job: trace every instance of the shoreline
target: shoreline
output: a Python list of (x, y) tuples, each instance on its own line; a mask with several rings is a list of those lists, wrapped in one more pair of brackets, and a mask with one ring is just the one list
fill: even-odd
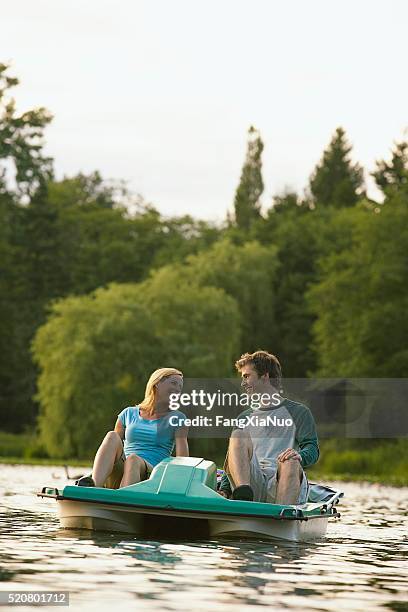
[[(369, 474), (333, 473), (321, 473), (314, 471), (308, 471), (308, 479), (312, 481), (316, 481), (320, 482), (328, 480), (344, 482), (363, 482), (399, 488), (408, 486), (408, 478), (377, 476)], [(7, 465), (47, 466), (54, 467), (83, 467), (91, 470), (93, 461), (70, 459), (32, 458), (12, 457), (0, 456), (0, 464)]]
[(399, 488), (408, 487), (408, 479), (392, 476), (387, 477), (385, 476), (378, 476), (367, 474), (336, 473), (328, 473), (308, 472), (307, 475), (309, 481), (318, 482), (322, 482), (329, 480), (344, 482), (346, 482), (376, 484), (384, 486), (389, 486)]

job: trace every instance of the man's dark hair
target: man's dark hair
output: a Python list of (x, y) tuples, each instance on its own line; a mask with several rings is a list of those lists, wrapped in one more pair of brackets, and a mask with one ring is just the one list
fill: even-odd
[(282, 372), (280, 362), (276, 356), (264, 350), (259, 350), (252, 353), (245, 353), (236, 361), (235, 366), (239, 372), (245, 365), (252, 365), (259, 376), (261, 376), (268, 373), (271, 382), (280, 392), (282, 383)]

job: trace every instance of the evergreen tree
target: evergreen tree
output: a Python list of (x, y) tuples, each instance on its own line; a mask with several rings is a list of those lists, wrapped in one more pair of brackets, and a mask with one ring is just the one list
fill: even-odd
[[(43, 155), (43, 130), (52, 119), (52, 115), (44, 108), (38, 108), (27, 111), (20, 115), (16, 114), (15, 101), (8, 95), (10, 89), (19, 83), (18, 79), (7, 74), (9, 66), (0, 62), (0, 160), (12, 160), (15, 170), (15, 179), (18, 195), (32, 196), (40, 185), (52, 177), (52, 159)], [(6, 184), (6, 172), (4, 167), (0, 167), (0, 189), (3, 190)]]
[(372, 174), (378, 187), (384, 192), (388, 189), (398, 187), (408, 186), (408, 142), (404, 141), (396, 144), (392, 152), (392, 158), (390, 163), (385, 162), (384, 160), (376, 162), (376, 171), (372, 173)]
[(253, 221), (260, 217), (260, 204), (259, 200), (264, 188), (262, 176), (262, 162), (261, 158), (264, 146), (258, 130), (251, 126), (248, 133), (248, 142), (246, 158), (242, 171), (239, 185), (236, 191), (234, 203), (235, 215), (235, 221), (238, 228), (245, 230), (249, 229)]
[(315, 169), (310, 179), (310, 189), (315, 205), (333, 206), (338, 208), (354, 206), (364, 191), (364, 185), (363, 170), (358, 163), (353, 165), (349, 157), (352, 147), (347, 141), (345, 132), (340, 126), (336, 131), (331, 141), (329, 146), (324, 152), (322, 159)]

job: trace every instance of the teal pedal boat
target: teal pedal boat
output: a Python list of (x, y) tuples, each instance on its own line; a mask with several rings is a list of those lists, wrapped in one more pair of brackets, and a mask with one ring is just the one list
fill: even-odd
[(307, 541), (322, 537), (326, 532), (329, 518), (340, 518), (335, 506), (344, 493), (316, 484), (315, 499), (301, 505), (283, 505), (227, 499), (216, 493), (217, 469), (215, 463), (202, 458), (186, 457), (172, 457), (162, 461), (153, 470), (149, 479), (120, 489), (74, 486), (65, 486), (61, 492), (57, 488), (44, 487), (38, 497), (56, 499), (61, 526), (65, 528), (97, 530), (128, 533), (152, 537), (200, 537), (211, 538), (228, 537), (275, 538), (293, 541)]

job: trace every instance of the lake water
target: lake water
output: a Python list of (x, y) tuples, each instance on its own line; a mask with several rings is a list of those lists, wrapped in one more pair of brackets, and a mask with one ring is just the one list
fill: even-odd
[[(59, 527), (55, 500), (37, 498), (34, 493), (47, 484), (61, 488), (67, 483), (62, 467), (0, 465), (1, 514), (0, 519), (1, 590), (61, 590), (70, 592), (70, 606), (68, 610), (130, 610), (219, 610), (223, 612), (258, 609), (262, 606), (280, 610), (396, 610), (408, 610), (408, 532), (407, 528), (408, 488), (403, 489), (364, 484), (336, 483), (346, 494), (339, 507), (342, 519), (329, 524), (327, 537), (316, 544), (302, 544), (238, 541), (189, 541), (187, 533), (185, 541), (148, 541), (129, 536), (65, 530)], [(34, 609), (23, 605), (15, 610)]]

